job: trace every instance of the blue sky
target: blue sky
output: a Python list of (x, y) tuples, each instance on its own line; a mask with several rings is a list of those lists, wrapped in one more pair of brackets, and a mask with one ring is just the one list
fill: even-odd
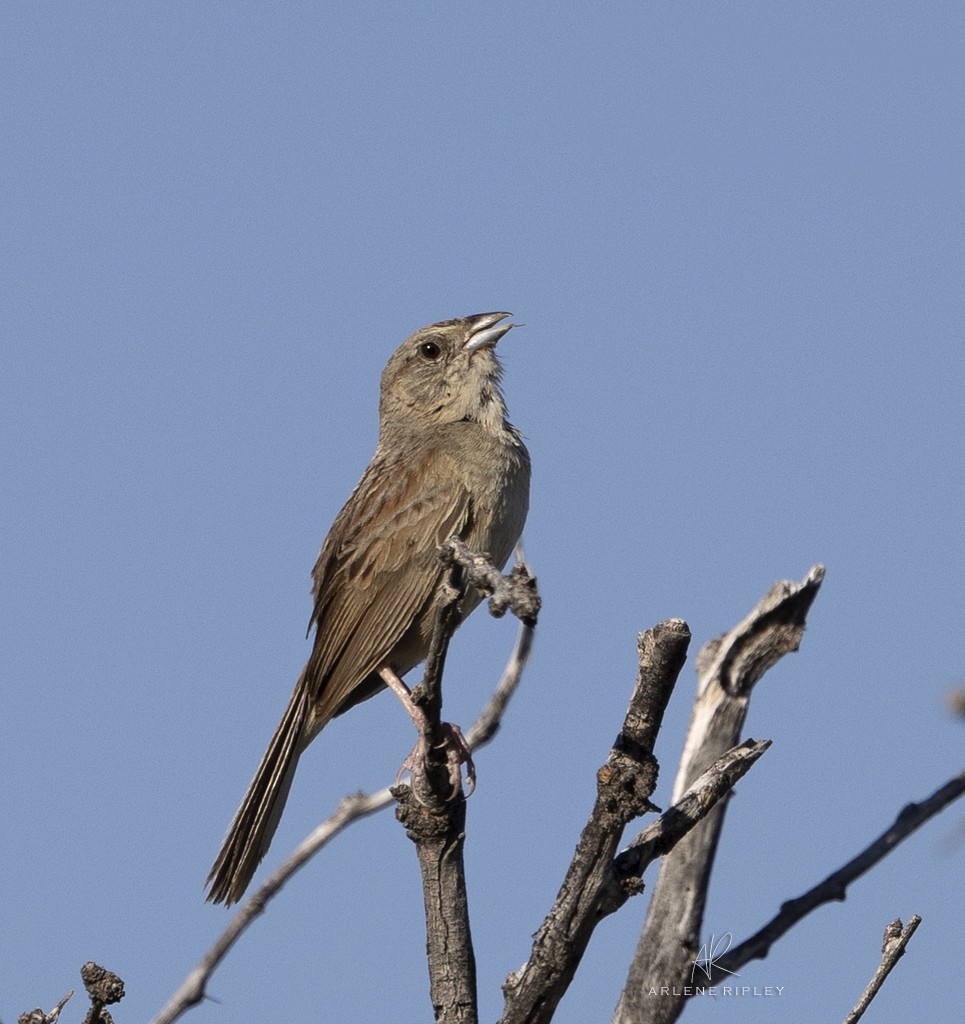
[[(594, 775), (620, 725), (634, 674), (636, 632), (673, 615), (688, 620), (698, 646), (738, 622), (774, 580), (829, 568), (800, 651), (764, 677), (752, 704), (747, 734), (775, 741), (732, 800), (707, 915), (707, 931), (741, 938), (879, 833), (907, 801), (922, 798), (962, 767), (962, 726), (944, 711), (943, 692), (965, 675), (964, 416), (965, 12), (959, 3), (506, 5), (380, 4), (7, 4), (0, 15), (0, 284), (2, 475), (0, 654), (3, 666), (0, 1017), (55, 1003), (92, 958), (125, 978), (124, 1020), (149, 1020), (228, 920), (202, 901), (202, 882), (308, 652), (309, 572), (326, 531), (375, 446), (378, 373), (402, 337), (430, 320), (506, 308), (525, 324), (502, 344), (510, 415), (527, 436), (535, 471), (526, 545), (545, 598), (533, 663), (498, 740), (480, 756), (467, 851), (483, 1019), (499, 1016), (501, 980), (525, 958), (593, 800)], [(425, 1019), (428, 1009), (417, 863), (403, 832), (388, 814), (356, 826), (299, 876), (218, 972), (193, 1022), (285, 1020), (317, 1005), (321, 1020)], [(950, 1019), (960, 1008), (957, 978), (964, 936), (959, 807), (920, 831), (840, 903), (815, 913), (742, 980), (786, 988), (781, 1000), (697, 1001), (687, 1020), (842, 1019), (873, 972), (885, 923), (920, 912), (925, 920), (880, 998), (882, 1017)], [(384, 786), (413, 742), (409, 720), (386, 694), (335, 723), (304, 757), (268, 869), (349, 791)], [(602, 925), (557, 1019), (565, 1024), (610, 1019), (647, 903), (644, 895)], [(498, 672), (515, 629), (478, 612), (456, 638), (447, 674), (447, 715), (468, 725)], [(695, 683), (685, 666), (659, 742), (661, 805), (669, 794)]]

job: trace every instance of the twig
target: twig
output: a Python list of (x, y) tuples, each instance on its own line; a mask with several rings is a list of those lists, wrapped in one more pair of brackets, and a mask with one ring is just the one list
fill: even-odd
[(756, 741), (749, 739), (728, 752), (698, 777), (681, 799), (640, 832), (614, 860), (615, 897), (611, 912), (619, 908), (627, 898), (641, 890), (634, 883), (653, 861), (669, 852), (736, 784), (771, 745), (771, 740)]
[(393, 801), (388, 787), (371, 795), (360, 794), (344, 797), (331, 817), (316, 828), (266, 881), (241, 906), (225, 930), (190, 973), (159, 1014), (154, 1019), (153, 1024), (171, 1024), (190, 1008), (202, 1001), (206, 994), (206, 985), (214, 971), (247, 928), (265, 909), (267, 904), (300, 868), (348, 825), (389, 805)]
[(882, 947), (882, 959), (872, 979), (856, 1005), (845, 1019), (844, 1024), (856, 1024), (879, 991), (890, 972), (904, 953), (905, 948), (922, 920), (919, 915), (914, 915), (904, 930), (900, 919), (896, 919), (887, 926), (884, 933)]
[[(368, 795), (361, 793), (343, 798), (333, 815), (317, 827), (239, 909), (229, 925), (155, 1018), (152, 1024), (171, 1024), (205, 998), (207, 984), (214, 971), (246, 929), (264, 910), (267, 904), (297, 871), (349, 825), (384, 809), (395, 802), (390, 786)], [(466, 736), (474, 751), (484, 747), (498, 731), (500, 719), (519, 683), (532, 647), (533, 627), (521, 624), (511, 656), (490, 700)]]
[(624, 725), (605, 763), (597, 772), (597, 797), (556, 900), (536, 936), (529, 959), (519, 971), (509, 976), (504, 985), (505, 1005), (500, 1024), (534, 1024), (549, 1021), (573, 977), (603, 909), (612, 898), (614, 856), (626, 823), (648, 810), (655, 810), (649, 799), (656, 782), (657, 768), (652, 750), (669, 697), (686, 656), (691, 633), (683, 620), (673, 620), (657, 625), (639, 638), (639, 670)]
[[(676, 803), (697, 776), (740, 740), (753, 687), (770, 666), (800, 645), (808, 612), (824, 579), (824, 568), (818, 564), (800, 583), (784, 581), (774, 584), (748, 616), (729, 632), (705, 645), (696, 658), (698, 690), (671, 800)], [(690, 832), (662, 862), (643, 929), (612, 1024), (668, 1024), (679, 1016), (683, 1006), (682, 997), (648, 1000), (645, 993), (664, 986), (683, 991), (698, 950), (709, 881), (727, 801), (721, 801), (698, 828)]]
[(474, 752), (489, 743), (495, 736), (499, 730), (502, 718), (518, 686), (532, 650), (535, 631), (532, 625), (521, 622), (513, 651), (505, 667), (501, 678), (487, 704), (466, 734), (466, 741)]
[(18, 1024), (56, 1024), (58, 1017), (66, 1004), (74, 994), (74, 990), (70, 990), (60, 1002), (47, 1013), (39, 1007), (31, 1011), (20, 1014), (18, 1020)]
[(490, 614), (500, 618), (508, 609), (526, 625), (535, 626), (541, 603), (536, 587), (536, 581), (525, 562), (520, 558), (505, 577), (487, 559), (485, 555), (474, 553), (462, 541), (453, 537), (440, 548), (440, 556), (446, 564), (461, 566), (465, 571), (467, 582), (481, 593), (490, 597), (489, 606)]
[(808, 914), (825, 903), (845, 900), (847, 886), (883, 859), (902, 841), (965, 792), (965, 770), (941, 787), (924, 801), (907, 805), (898, 815), (893, 824), (857, 856), (802, 895), (783, 904), (778, 914), (759, 931), (715, 961), (714, 970), (708, 983), (714, 984), (723, 979), (727, 972), (736, 972), (750, 961), (766, 957), (772, 945)]

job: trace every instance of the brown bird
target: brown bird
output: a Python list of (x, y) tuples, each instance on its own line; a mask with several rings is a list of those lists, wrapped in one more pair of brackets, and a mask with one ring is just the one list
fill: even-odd
[[(509, 423), (500, 385), (501, 369), (493, 348), (515, 324), (502, 322), (512, 314), (496, 311), (428, 325), (408, 337), (390, 359), (381, 377), (379, 440), (372, 460), (330, 530), (313, 571), (315, 641), (313, 650), (210, 873), (208, 901), (231, 903), (240, 899), (267, 850), (280, 819), (300, 755), (330, 720), (398, 680), (425, 659), (431, 641), (437, 593), (447, 573), (436, 552), (453, 535), (502, 568), (520, 536), (528, 510), (530, 459), (519, 431)], [(479, 604), (481, 596), (471, 588), (462, 601), (460, 622)]]

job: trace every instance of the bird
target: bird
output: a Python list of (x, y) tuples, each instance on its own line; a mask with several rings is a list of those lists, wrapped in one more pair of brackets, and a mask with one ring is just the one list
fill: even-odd
[[(242, 898), (278, 827), (300, 755), (331, 720), (389, 686), (406, 690), (401, 678), (425, 659), (430, 646), (438, 594), (448, 571), (438, 556), (439, 547), (454, 536), (502, 569), (520, 538), (528, 511), (531, 463), (521, 432), (509, 422), (500, 382), (502, 370), (494, 347), (515, 325), (507, 312), (490, 312), (434, 323), (415, 331), (394, 351), (381, 375), (378, 440), (372, 459), (327, 535), (312, 573), (314, 607), (308, 631), (316, 630), (311, 653), (207, 879), (207, 901), (230, 904)], [(482, 595), (469, 587), (456, 614), (459, 623), (479, 604)]]

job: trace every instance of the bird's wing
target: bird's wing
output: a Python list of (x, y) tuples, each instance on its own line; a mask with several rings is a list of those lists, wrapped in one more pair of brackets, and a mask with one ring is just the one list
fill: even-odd
[(463, 535), (471, 519), (471, 505), (469, 492), (434, 445), (394, 458), (374, 458), (328, 535), (313, 573), (314, 580), (316, 641), (306, 674), (311, 688), (317, 718), (335, 714), (351, 691), (387, 660), (407, 630), (430, 607), (444, 572), (436, 550), (450, 535)]

